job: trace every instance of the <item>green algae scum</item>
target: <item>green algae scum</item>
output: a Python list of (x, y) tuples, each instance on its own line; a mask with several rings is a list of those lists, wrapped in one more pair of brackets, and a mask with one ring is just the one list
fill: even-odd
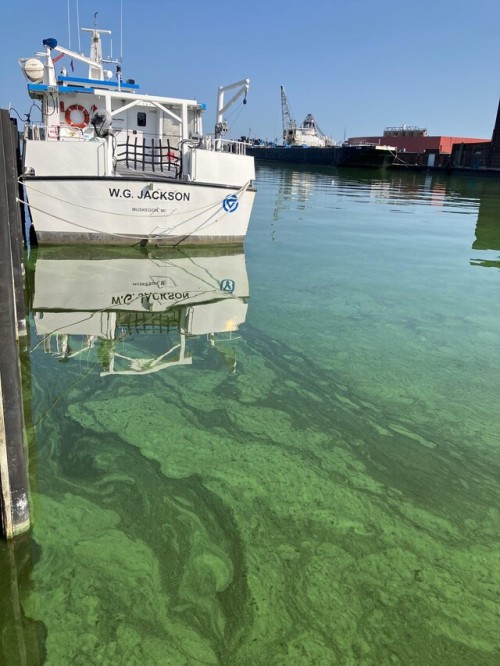
[(32, 532), (11, 544), (0, 543), (1, 664), (11, 665), (172, 665), (279, 666), (382, 665), (491, 666), (500, 664), (500, 407), (500, 182), (407, 174), (267, 167), (258, 169), (258, 194), (244, 250), (206, 252), (118, 250), (93, 252), (64, 248), (29, 253), (26, 292), (30, 306), (30, 353), (23, 358), (26, 418), (29, 426)]

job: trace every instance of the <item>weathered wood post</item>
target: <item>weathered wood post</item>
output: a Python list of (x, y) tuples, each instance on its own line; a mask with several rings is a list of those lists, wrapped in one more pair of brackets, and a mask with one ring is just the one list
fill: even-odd
[[(0, 405), (0, 529), (8, 539), (29, 529), (28, 480), (26, 457), (26, 447), (18, 341), (18, 313), (16, 307), (16, 289), (15, 282), (22, 277), (22, 267), (14, 268), (14, 262), (19, 260), (21, 248), (13, 249), (13, 243), (20, 243), (20, 229), (11, 232), (10, 225), (19, 223), (19, 217), (10, 211), (12, 207), (17, 207), (17, 167), (13, 171), (12, 164), (16, 165), (15, 150), (12, 140), (12, 126), (8, 112), (0, 109), (0, 313)], [(23, 295), (22, 318), (24, 318), (24, 295)]]
[(19, 193), (18, 174), (19, 161), (18, 157), (19, 143), (17, 124), (15, 120), (11, 119), (7, 110), (3, 109), (0, 112), (0, 124), (3, 141), (3, 152), (5, 165), (10, 237), (14, 283), (17, 327), (19, 335), (26, 335), (27, 331), (26, 324), (26, 317), (24, 297), (24, 276), (23, 253), (24, 241), (21, 208), (16, 201)]

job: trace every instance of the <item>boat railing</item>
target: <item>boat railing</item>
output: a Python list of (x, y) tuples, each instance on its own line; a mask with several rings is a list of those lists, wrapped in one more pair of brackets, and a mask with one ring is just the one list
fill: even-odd
[[(125, 141), (115, 145), (114, 156), (115, 163), (123, 165), (127, 168), (143, 171), (162, 172), (168, 172), (177, 178), (182, 172), (182, 155), (180, 150), (172, 144), (169, 139), (165, 141), (153, 138), (140, 138), (136, 136), (127, 135)], [(47, 139), (60, 140), (76, 139), (89, 140), (89, 135), (79, 128), (70, 128), (72, 134), (67, 137), (64, 131), (68, 128), (48, 127), (40, 123), (26, 123), (24, 127), (24, 139), (43, 141)], [(205, 135), (197, 143), (185, 142), (191, 146), (211, 151), (245, 155), (251, 143), (239, 140), (216, 138), (210, 135)]]
[(26, 123), (24, 126), (23, 135), (24, 139), (38, 141), (43, 141), (47, 140), (54, 141), (88, 141), (94, 137), (93, 132), (89, 134), (88, 127), (83, 128), (52, 125), (48, 126), (38, 122)]
[(168, 173), (177, 178), (182, 170), (182, 157), (179, 150), (171, 144), (168, 138), (165, 143), (160, 139), (152, 139), (133, 137), (127, 135), (125, 142), (116, 144), (114, 152), (114, 161), (116, 165), (122, 165), (129, 169), (140, 171)]
[(46, 126), (39, 123), (25, 123), (23, 135), (25, 139), (34, 140), (45, 140), (48, 134)]
[(247, 147), (251, 144), (244, 142), (235, 140), (218, 138), (208, 135), (203, 137), (201, 147), (207, 150), (219, 152), (226, 152), (245, 156)]

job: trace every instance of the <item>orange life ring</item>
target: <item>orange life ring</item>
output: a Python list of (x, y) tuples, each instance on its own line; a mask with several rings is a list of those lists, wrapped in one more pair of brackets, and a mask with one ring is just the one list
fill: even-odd
[[(66, 109), (65, 116), (65, 120), (66, 124), (72, 127), (84, 129), (89, 123), (90, 117), (88, 112), (85, 107), (78, 104), (73, 104)], [(73, 111), (77, 111), (81, 113), (83, 117), (83, 122), (78, 123), (71, 121), (71, 115)]]

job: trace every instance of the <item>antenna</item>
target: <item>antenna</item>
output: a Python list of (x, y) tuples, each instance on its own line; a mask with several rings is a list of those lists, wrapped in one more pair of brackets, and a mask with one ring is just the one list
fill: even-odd
[(67, 4), (68, 24), (68, 44), (70, 50), (71, 48), (71, 39), (70, 20), (70, 7), (69, 0), (67, 0)]
[(81, 54), (80, 32), (80, 28), (79, 11), (79, 0), (76, 1), (77, 17), (77, 23), (78, 45), (78, 49)]
[(123, 0), (121, 0), (120, 3), (120, 60), (123, 61)]

